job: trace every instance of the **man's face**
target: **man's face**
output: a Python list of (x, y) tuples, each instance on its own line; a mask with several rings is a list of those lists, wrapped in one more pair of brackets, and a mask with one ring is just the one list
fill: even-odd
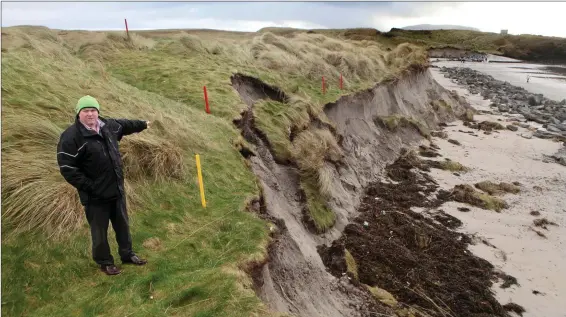
[(94, 108), (84, 108), (86, 109), (82, 109), (79, 113), (79, 117), (80, 121), (89, 126), (95, 126), (97, 122), (98, 118), (98, 111)]

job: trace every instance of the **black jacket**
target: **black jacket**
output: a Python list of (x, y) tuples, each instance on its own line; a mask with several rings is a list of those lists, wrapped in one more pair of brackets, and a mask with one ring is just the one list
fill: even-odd
[(57, 148), (57, 159), (60, 171), (66, 181), (78, 189), (81, 204), (98, 203), (114, 200), (125, 196), (122, 162), (118, 144), (123, 136), (142, 131), (147, 128), (146, 122), (138, 120), (114, 119), (99, 118), (103, 123), (99, 134), (86, 128), (77, 117), (76, 121), (62, 133)]

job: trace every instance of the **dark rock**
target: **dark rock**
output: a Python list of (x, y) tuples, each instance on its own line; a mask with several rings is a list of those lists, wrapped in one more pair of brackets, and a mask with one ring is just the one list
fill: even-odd
[(548, 121), (549, 120), (552, 118), (552, 115), (547, 113), (540, 112), (539, 116), (544, 120)]
[(513, 86), (507, 82), (496, 80), (491, 76), (482, 73), (468, 68), (449, 68), (443, 67), (442, 71), (446, 77), (453, 79), (454, 81), (468, 86), (469, 91), (473, 94), (479, 94), (483, 97), (492, 101), (491, 108), (497, 108), (500, 112), (517, 113), (522, 114), (528, 120), (543, 124), (547, 123), (556, 124), (566, 120), (566, 99), (559, 102), (548, 99), (541, 94), (534, 94), (521, 87), (517, 87)]
[(566, 121), (566, 109), (562, 109), (558, 111), (557, 111), (554, 116), (556, 118), (559, 120), (564, 121)]
[(505, 127), (509, 130), (514, 131), (518, 131), (518, 127), (515, 125), (508, 125)]
[(564, 148), (559, 149), (556, 153), (549, 157), (552, 159), (557, 163), (562, 165), (566, 166), (566, 147), (562, 147)]
[(560, 132), (564, 131), (560, 129), (554, 125), (550, 124), (549, 125), (548, 124), (546, 128), (548, 131), (555, 132)]
[(537, 117), (533, 114), (529, 112), (522, 112), (520, 111), (521, 115), (522, 113), (524, 117), (529, 121), (534, 121), (536, 118)]
[(541, 124), (545, 124), (547, 121), (540, 117), (534, 114), (530, 113), (523, 113), (523, 115), (527, 120), (534, 121)]
[(536, 94), (535, 97), (535, 101), (537, 105), (539, 105), (543, 103), (544, 98), (542, 94)]
[(523, 105), (517, 107), (517, 110), (519, 113), (524, 115), (528, 113), (529, 115), (531, 111), (530, 108), (527, 107), (529, 106)]
[(561, 134), (559, 134), (551, 132), (539, 130), (538, 130), (533, 133), (534, 138), (535, 137), (537, 137), (543, 139), (550, 139), (552, 138), (561, 136)]

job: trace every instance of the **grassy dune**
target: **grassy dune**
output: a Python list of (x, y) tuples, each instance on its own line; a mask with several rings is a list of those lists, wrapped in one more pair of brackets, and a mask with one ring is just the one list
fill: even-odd
[[(260, 194), (258, 183), (237, 148), (245, 143), (232, 122), (246, 106), (231, 86), (230, 76), (236, 72), (256, 77), (285, 91), (291, 98), (291, 103), (261, 102), (255, 105), (256, 123), (269, 137), (277, 156), (296, 162), (302, 172), (303, 186), (308, 189), (312, 215), (319, 215), (321, 230), (334, 221), (325, 205), (325, 162), (340, 159), (340, 153), (331, 134), (303, 132), (310, 115), (326, 122), (321, 111), (324, 104), (352, 92), (398, 76), (412, 68), (427, 63), (422, 49), (404, 43), (389, 52), (378, 42), (344, 40), (318, 34), (299, 34), (287, 38), (270, 33), (240, 33), (180, 30), (135, 32), (129, 41), (120, 32), (57, 31), (39, 27), (17, 27), (2, 29), (2, 316), (269, 316), (264, 306), (251, 290), (250, 279), (242, 270), (250, 263), (264, 259), (269, 238), (268, 224), (246, 209), (248, 202)], [(73, 111), (76, 101), (86, 93), (96, 97), (102, 105), (102, 116), (152, 120), (152, 129), (125, 138), (121, 144), (126, 172), (126, 182), (134, 250), (150, 260), (146, 267), (126, 267), (120, 276), (108, 277), (99, 272), (91, 259), (88, 227), (75, 190), (64, 181), (57, 168), (55, 148), (60, 134), (74, 120)], [(200, 204), (194, 157), (198, 153), (201, 157), (208, 206), (204, 210)], [(202, 86), (207, 85), (212, 115), (204, 113)], [(321, 94), (321, 75), (328, 79), (327, 94)], [(338, 90), (339, 73), (345, 76), (345, 90)], [(287, 133), (292, 129), (299, 132), (292, 143)], [(108, 236), (115, 255), (117, 250), (112, 233)]]
[(522, 35), (508, 35), (504, 36), (496, 33), (483, 32), (463, 30), (446, 30), (418, 31), (410, 30), (392, 29), (392, 31), (382, 34), (387, 37), (394, 43), (402, 43), (407, 42), (423, 46), (428, 48), (449, 46), (459, 48), (503, 55), (512, 58), (529, 61), (548, 62), (558, 62), (562, 63), (566, 62), (566, 38), (541, 36), (524, 34)]
[[(311, 30), (308, 32), (330, 36), (346, 40), (353, 40), (377, 42), (386, 49), (392, 49), (403, 43), (411, 43), (427, 49), (450, 47), (495, 54), (528, 61), (559, 63), (566, 63), (566, 38), (541, 36), (528, 34), (503, 36), (497, 33), (484, 32), (465, 30), (405, 30), (394, 28), (387, 32), (381, 32), (374, 29), (364, 28), (352, 29)], [(301, 30), (287, 28), (264, 28), (261, 32), (271, 32), (285, 36), (291, 36)]]

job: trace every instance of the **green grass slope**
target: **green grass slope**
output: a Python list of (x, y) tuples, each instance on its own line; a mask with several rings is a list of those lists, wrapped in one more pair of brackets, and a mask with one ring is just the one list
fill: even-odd
[[(259, 34), (178, 30), (134, 33), (129, 41), (120, 33), (57, 31), (39, 27), (17, 27), (2, 29), (2, 316), (269, 316), (265, 307), (252, 291), (250, 278), (242, 271), (251, 263), (264, 261), (269, 240), (269, 224), (245, 209), (249, 201), (261, 195), (256, 179), (238, 150), (243, 145), (248, 146), (232, 122), (246, 106), (231, 85), (230, 76), (235, 73), (250, 75), (281, 88), (291, 97), (292, 103), (260, 102), (255, 107), (256, 122), (269, 138), (278, 157), (295, 162), (301, 170), (303, 187), (307, 188), (313, 216), (319, 215), (321, 229), (327, 227), (332, 217), (324, 202), (325, 180), (322, 159), (310, 160), (325, 153), (310, 153), (308, 148), (322, 152), (336, 147), (332, 135), (325, 135), (324, 144), (318, 145), (320, 135), (300, 134), (310, 115), (325, 121), (321, 106), (341, 96), (397, 76), (427, 63), (423, 50), (405, 43), (388, 52), (379, 42), (342, 40), (317, 34), (298, 34), (289, 38), (267, 32)], [(56, 146), (60, 133), (74, 120), (73, 109), (77, 99), (86, 94), (94, 95), (102, 105), (102, 116), (152, 120), (152, 128), (122, 141), (130, 218), (135, 251), (150, 260), (145, 267), (125, 267), (121, 276), (109, 277), (97, 271), (90, 254), (90, 235), (76, 192), (60, 175), (56, 161)], [(196, 178), (194, 154), (200, 154), (208, 207), (202, 209)], [(206, 84), (213, 114), (205, 114), (202, 89)], [(295, 142), (290, 142), (287, 132), (292, 128), (300, 132)], [(320, 92), (322, 75), (326, 77), (328, 85), (326, 95)], [(345, 76), (345, 90), (338, 90), (339, 73)], [(110, 232), (111, 249), (116, 253), (116, 245)]]

